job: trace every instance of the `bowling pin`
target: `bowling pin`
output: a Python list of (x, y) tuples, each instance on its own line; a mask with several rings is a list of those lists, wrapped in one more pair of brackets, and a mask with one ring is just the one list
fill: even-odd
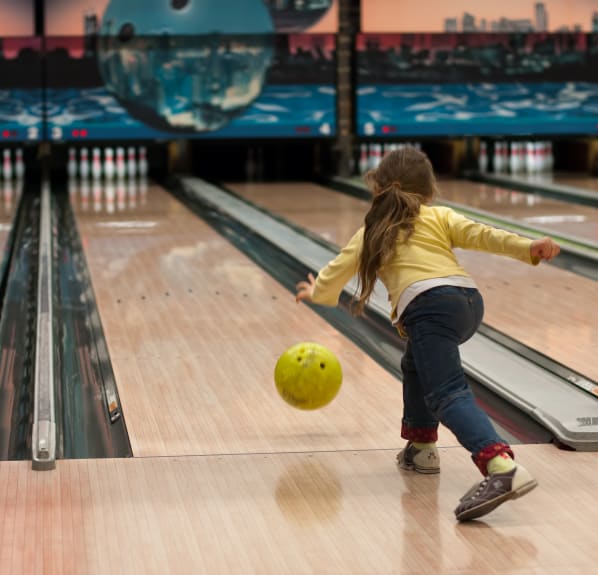
[(22, 148), (17, 148), (15, 151), (15, 175), (18, 180), (22, 180), (24, 176), (25, 172), (25, 167)]
[(487, 149), (487, 145), (485, 141), (480, 141), (480, 147), (478, 161), (478, 168), (481, 173), (485, 173), (487, 171), (488, 163)]
[(101, 156), (101, 152), (99, 148), (93, 148), (92, 153), (92, 165), (91, 169), (93, 180), (97, 180), (101, 179), (102, 173)]
[(503, 168), (502, 161), (502, 142), (495, 142), (494, 146), (493, 157), (493, 163), (494, 173), (498, 173), (502, 172)]
[(526, 160), (525, 164), (527, 173), (534, 173), (535, 169), (535, 146), (533, 141), (527, 141), (526, 144)]
[(368, 157), (368, 148), (367, 144), (362, 143), (360, 147), (359, 168), (359, 172), (363, 175), (367, 171), (369, 166)]
[(517, 142), (510, 142), (510, 149), (509, 168), (510, 172), (514, 174), (518, 172), (519, 165), (518, 144)]
[(76, 178), (77, 172), (77, 166), (76, 149), (72, 147), (68, 149), (67, 173), (70, 180)]
[(129, 178), (134, 178), (137, 173), (137, 168), (135, 148), (133, 147), (129, 147), (127, 153), (127, 170)]
[(380, 163), (382, 154), (382, 147), (380, 143), (375, 143), (370, 146), (369, 165), (369, 169), (376, 169)]
[(84, 147), (80, 149), (79, 170), (79, 174), (82, 179), (87, 179), (89, 176), (89, 156), (88, 149)]
[(147, 150), (145, 146), (139, 147), (138, 162), (138, 174), (143, 178), (147, 176), (148, 172)]
[(124, 179), (126, 175), (125, 152), (124, 147), (118, 147), (116, 150), (116, 174), (118, 179)]
[(10, 149), (5, 149), (3, 152), (3, 176), (5, 181), (11, 180), (13, 172), (12, 167), (11, 153)]
[(111, 147), (107, 147), (104, 151), (104, 175), (106, 179), (110, 180), (114, 178), (116, 171), (114, 160), (114, 153)]

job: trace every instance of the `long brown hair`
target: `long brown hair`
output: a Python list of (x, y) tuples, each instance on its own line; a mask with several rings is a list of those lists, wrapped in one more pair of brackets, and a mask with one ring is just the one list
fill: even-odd
[(377, 168), (366, 173), (365, 180), (373, 195), (372, 204), (365, 218), (365, 227), (363, 245), (359, 264), (358, 275), (360, 292), (353, 308), (353, 313), (357, 315), (361, 314), (374, 288), (378, 271), (387, 261), (394, 251), (397, 240), (407, 242), (412, 235), (421, 204), (430, 202), (436, 194), (436, 181), (432, 165), (426, 155), (413, 146), (407, 146), (386, 155)]

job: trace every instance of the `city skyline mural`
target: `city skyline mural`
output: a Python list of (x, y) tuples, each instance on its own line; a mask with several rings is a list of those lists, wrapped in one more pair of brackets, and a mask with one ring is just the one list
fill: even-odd
[(566, 31), (587, 32), (598, 31), (598, 0), (573, 0), (566, 2), (559, 0), (546, 0), (539, 2), (528, 0), (502, 0), (496, 3), (484, 2), (477, 0), (427, 0), (424, 11), (418, 4), (405, 0), (362, 0), (361, 9), (361, 31), (365, 33), (418, 32), (440, 33), (449, 32), (562, 32)]

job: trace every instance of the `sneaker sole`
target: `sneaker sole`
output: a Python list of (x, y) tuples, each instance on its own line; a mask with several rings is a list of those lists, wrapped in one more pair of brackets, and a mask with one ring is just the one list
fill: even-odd
[(418, 466), (417, 464), (410, 464), (401, 461), (397, 461), (398, 465), (401, 469), (412, 471), (422, 474), (436, 474), (440, 473), (440, 467), (434, 467), (434, 468)]
[(515, 490), (514, 490), (492, 500), (486, 502), (476, 507), (471, 508), (457, 515), (457, 521), (465, 521), (475, 519), (485, 515), (492, 511), (505, 502), (512, 499), (516, 499), (528, 493), (536, 487), (539, 483), (534, 479), (532, 479)]

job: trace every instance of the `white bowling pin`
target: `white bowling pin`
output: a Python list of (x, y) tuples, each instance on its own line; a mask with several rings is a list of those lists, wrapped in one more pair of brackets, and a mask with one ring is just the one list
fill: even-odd
[(106, 179), (111, 180), (114, 176), (116, 171), (115, 167), (114, 158), (114, 153), (112, 147), (107, 147), (104, 151), (104, 175)]
[(68, 149), (67, 173), (70, 180), (76, 178), (77, 172), (77, 166), (76, 149), (72, 147)]
[(82, 179), (87, 179), (89, 176), (89, 156), (88, 149), (84, 147), (80, 149), (79, 168), (79, 174)]
[(148, 172), (148, 168), (147, 151), (145, 146), (139, 147), (138, 162), (138, 172), (139, 176), (143, 178), (147, 176)]
[(375, 143), (370, 145), (369, 154), (369, 169), (376, 169), (380, 163), (382, 155), (382, 147), (380, 143)]
[(493, 163), (494, 173), (498, 173), (502, 172), (503, 168), (502, 161), (502, 142), (495, 142), (494, 146), (493, 157)]
[(10, 149), (5, 149), (3, 152), (3, 174), (4, 180), (11, 180), (13, 172), (12, 168), (12, 164), (11, 153)]
[(101, 179), (102, 174), (101, 153), (100, 148), (93, 148), (92, 155), (92, 165), (91, 169), (93, 180), (97, 180)]
[(369, 167), (368, 154), (368, 148), (367, 144), (362, 143), (360, 147), (359, 168), (359, 172), (363, 175), (367, 171)]
[(124, 147), (118, 147), (116, 150), (116, 174), (118, 179), (124, 179), (126, 175), (125, 152)]
[(481, 173), (486, 173), (488, 166), (487, 144), (485, 141), (481, 141), (480, 144), (479, 154), (478, 161), (478, 168)]
[(15, 151), (15, 165), (14, 167), (15, 171), (15, 175), (18, 180), (22, 180), (24, 176), (25, 172), (25, 167), (22, 148), (17, 148)]
[(526, 144), (526, 159), (525, 163), (526, 167), (526, 171), (529, 173), (533, 173), (535, 170), (535, 147), (534, 142), (528, 141)]
[(127, 151), (127, 170), (129, 178), (134, 178), (137, 173), (137, 166), (135, 148), (130, 146)]
[(511, 173), (517, 173), (519, 170), (519, 164), (518, 143), (516, 142), (510, 142), (510, 149), (509, 168)]

